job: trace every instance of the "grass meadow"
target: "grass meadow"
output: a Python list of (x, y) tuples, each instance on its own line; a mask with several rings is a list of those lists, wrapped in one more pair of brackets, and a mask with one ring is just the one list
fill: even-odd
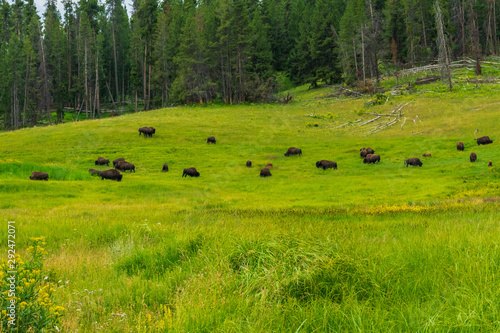
[[(496, 85), (472, 86), (457, 79), (453, 93), (438, 82), (389, 98), (380, 105), (364, 106), (368, 98), (331, 98), (333, 87), (309, 90), (304, 86), (291, 90), (296, 99), (290, 104), (200, 105), (189, 105), (115, 117), (0, 133), (0, 211), (2, 221), (17, 221), (16, 248), (23, 256), (29, 237), (45, 236), (47, 253), (44, 267), (47, 280), (56, 284), (59, 304), (67, 308), (59, 329), (68, 332), (437, 332), (500, 332), (500, 115), (500, 88)], [(99, 155), (112, 160), (122, 157), (136, 166), (136, 173), (124, 173), (122, 182), (104, 181), (89, 175), (88, 168), (105, 170), (111, 167), (93, 165)], [(385, 119), (361, 126), (355, 121), (375, 118), (367, 113), (387, 114), (408, 101), (397, 124), (373, 134), (368, 133)], [(378, 165), (364, 165), (358, 149), (370, 146), (382, 159)], [(337, 161), (339, 170), (317, 170), (315, 162), (322, 159)], [(32, 171), (49, 172), (50, 181), (29, 181)], [(151, 139), (138, 135), (138, 127), (153, 126), (157, 132)], [(183, 168), (197, 167), (200, 178), (181, 178)], [(272, 178), (259, 178), (259, 171), (267, 163), (273, 163)], [(405, 159), (420, 156), (423, 167), (404, 167)], [(495, 143), (477, 147), (474, 139), (488, 134)], [(283, 157), (288, 147), (302, 148), (302, 157)], [(456, 151), (456, 142), (464, 141), (465, 152)], [(469, 163), (470, 152), (478, 153), (478, 162)], [(214, 135), (218, 144), (207, 145), (206, 138)], [(7, 239), (7, 226), (0, 230), (1, 239)], [(161, 173), (163, 163), (169, 163), (170, 172)], [(252, 160), (254, 167), (246, 168), (246, 160)], [(6, 253), (7, 241), (0, 248)], [(432, 157), (421, 157), (427, 151)]]

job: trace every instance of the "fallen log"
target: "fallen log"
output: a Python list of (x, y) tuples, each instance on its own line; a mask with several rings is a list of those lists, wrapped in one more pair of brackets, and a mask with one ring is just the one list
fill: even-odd
[(377, 120), (381, 118), (381, 116), (379, 116), (377, 117), (372, 119), (361, 123), (360, 122), (359, 126), (363, 126), (367, 124)]

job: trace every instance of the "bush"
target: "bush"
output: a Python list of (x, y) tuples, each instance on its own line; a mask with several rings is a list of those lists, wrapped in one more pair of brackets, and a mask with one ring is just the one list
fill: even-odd
[[(0, 303), (1, 312), (0, 317), (0, 331), (35, 332), (45, 332), (60, 329), (56, 326), (59, 324), (65, 310), (62, 306), (57, 305), (54, 297), (55, 287), (54, 283), (46, 282), (43, 277), (43, 257), (47, 253), (42, 246), (46, 244), (43, 237), (37, 238), (30, 238), (30, 245), (27, 251), (32, 258), (27, 262), (23, 261), (19, 254), (15, 254), (15, 268), (12, 267), (8, 260), (0, 263), (0, 287), (2, 291)], [(8, 308), (13, 298), (15, 301), (15, 327), (9, 323)], [(7, 279), (11, 274), (7, 272), (12, 270), (16, 271), (15, 278), (15, 295), (11, 295), (10, 284)]]

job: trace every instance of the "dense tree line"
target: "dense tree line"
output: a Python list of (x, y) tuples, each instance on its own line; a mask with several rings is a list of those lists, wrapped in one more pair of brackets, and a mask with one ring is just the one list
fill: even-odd
[(15, 0), (13, 4), (0, 0), (0, 115), (5, 129), (16, 129), (54, 120), (48, 115), (57, 112), (59, 122), (68, 108), (89, 118), (100, 118), (102, 105), (117, 111), (155, 108), (180, 103), (206, 103), (216, 100), (224, 103), (269, 100), (279, 87), (280, 82), (307, 83), (314, 87), (320, 83), (378, 81), (382, 64), (396, 68), (432, 61), (438, 55), (435, 13), (435, 2), (442, 8), (443, 25), (452, 58), (467, 56), (478, 57), (498, 53), (497, 16), (496, 0), (184, 0), (134, 0), (130, 18), (122, 0), (81, 0), (77, 3), (64, 0), (64, 16), (57, 9), (55, 0), (47, 0), (42, 17), (38, 15), (33, 0)]

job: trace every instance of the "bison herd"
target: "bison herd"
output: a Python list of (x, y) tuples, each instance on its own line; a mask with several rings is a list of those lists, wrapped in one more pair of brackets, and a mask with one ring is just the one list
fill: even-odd
[[(123, 171), (135, 172), (135, 165), (126, 161), (124, 158), (119, 158), (112, 161), (114, 169), (101, 171), (93, 169), (88, 170), (91, 175), (100, 177), (102, 180), (107, 179), (121, 181), (123, 176), (119, 171)], [(360, 148), (360, 156), (363, 160), (363, 164), (374, 164), (380, 162), (380, 155), (376, 154), (374, 150), (370, 147), (366, 148)], [(324, 170), (329, 169), (337, 170), (337, 162), (325, 160), (316, 161), (316, 167)], [(200, 173), (193, 167), (183, 169), (182, 177), (199, 177)], [(417, 166), (421, 167), (424, 163), (418, 158), (410, 158), (404, 161), (405, 167), (412, 166)], [(144, 134), (145, 137), (152, 137), (156, 130), (152, 127), (141, 127), (139, 130), (139, 135)], [(49, 176), (47, 173), (39, 172), (33, 172), (29, 179), (34, 180), (48, 180)], [(290, 147), (283, 156), (288, 157), (294, 155), (302, 156), (302, 150), (294, 147)], [(265, 167), (260, 172), (260, 177), (268, 177), (272, 176), (270, 169), (274, 167), (271, 163), (267, 163)], [(475, 139), (478, 145), (485, 145), (494, 142), (487, 136)], [(95, 165), (104, 165), (109, 166), (110, 160), (99, 156), (95, 162)], [(464, 151), (465, 148), (463, 142), (457, 142), (457, 150)], [(475, 162), (477, 159), (477, 154), (473, 152), (470, 155), (470, 162)], [(216, 137), (212, 136), (207, 139), (207, 143), (212, 144), (216, 143)], [(167, 162), (162, 167), (162, 172), (168, 172), (169, 168)], [(246, 160), (246, 166), (252, 168), (252, 161)], [(427, 152), (422, 155), (424, 157), (431, 157), (431, 153)], [(492, 161), (489, 161), (488, 166), (492, 167)]]

